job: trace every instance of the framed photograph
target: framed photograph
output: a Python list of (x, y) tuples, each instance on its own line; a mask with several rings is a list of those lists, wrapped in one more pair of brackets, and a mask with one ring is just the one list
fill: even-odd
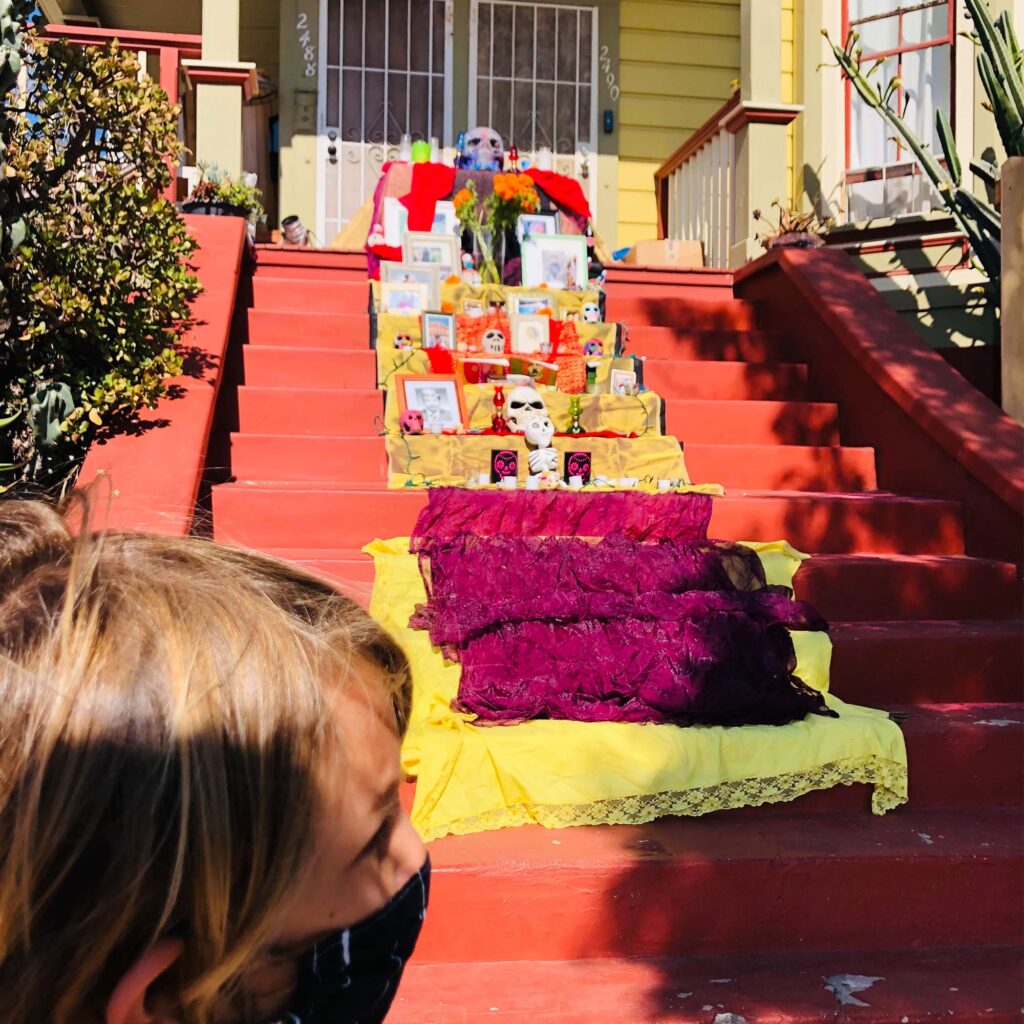
[(380, 279), (382, 283), (409, 284), (422, 284), (428, 287), (428, 307), (435, 309), (441, 308), (441, 276), (438, 267), (430, 265), (381, 261)]
[(381, 311), (404, 315), (413, 315), (418, 316), (431, 305), (427, 285), (420, 283), (405, 283), (381, 282)]
[(631, 395), (635, 394), (637, 386), (637, 372), (618, 369), (612, 369), (610, 372), (610, 393), (617, 395)]
[(519, 217), (516, 228), (517, 238), (521, 246), (526, 237), (531, 237), (539, 235), (557, 235), (560, 231), (560, 214), (556, 211), (527, 214), (523, 214)]
[(427, 349), (438, 348), (454, 351), (456, 347), (456, 323), (454, 314), (436, 312), (424, 312), (422, 318), (422, 348)]
[(511, 338), (511, 349), (513, 353), (531, 355), (551, 355), (550, 333), (550, 317), (543, 315), (520, 315), (514, 314), (510, 316)]
[(447, 200), (436, 201), (431, 233), (438, 234), (461, 236), (462, 230), (455, 209), (454, 202)]
[(538, 315), (544, 310), (548, 310), (553, 318), (558, 318), (558, 303), (552, 295), (539, 293), (533, 295), (513, 292), (511, 296), (511, 313), (522, 315)]
[(522, 246), (522, 282), (526, 288), (538, 288), (543, 285), (554, 289), (577, 291), (588, 286), (588, 259), (586, 237), (579, 235), (532, 235), (525, 239)]
[(443, 279), (452, 274), (458, 274), (461, 268), (459, 240), (453, 235), (438, 234), (425, 232), (407, 232), (403, 242), (403, 259), (405, 263), (426, 264), (437, 267)]
[(398, 247), (402, 245), (404, 237), (408, 229), (408, 219), (409, 211), (396, 197), (388, 196), (383, 200), (383, 212), (385, 243), (390, 246)]
[(464, 298), (461, 301), (461, 312), (469, 316), (475, 317), (482, 317), (486, 311), (485, 303), (482, 299)]
[(430, 432), (459, 428), (467, 423), (466, 407), (462, 391), (456, 375), (398, 375), (396, 379), (400, 414), (410, 410), (417, 410), (423, 414), (425, 431)]

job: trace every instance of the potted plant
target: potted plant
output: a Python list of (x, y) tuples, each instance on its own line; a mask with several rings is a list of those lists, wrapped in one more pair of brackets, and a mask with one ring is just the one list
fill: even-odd
[(800, 213), (783, 206), (776, 199), (771, 206), (777, 210), (777, 223), (773, 224), (765, 214), (759, 209), (753, 212), (754, 219), (767, 225), (767, 231), (758, 235), (758, 239), (766, 250), (782, 247), (803, 248), (819, 248), (825, 244), (823, 237), (832, 223), (831, 218), (822, 219), (816, 211)]
[(200, 165), (200, 177), (182, 208), (185, 213), (215, 216), (238, 216), (247, 220), (254, 226), (265, 219), (266, 215), (261, 202), (262, 192), (255, 186), (256, 176), (246, 174), (239, 180), (206, 165)]

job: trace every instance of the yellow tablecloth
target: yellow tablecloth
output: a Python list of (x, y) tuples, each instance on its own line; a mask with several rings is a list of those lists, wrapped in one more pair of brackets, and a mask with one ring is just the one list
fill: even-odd
[[(402, 750), (405, 770), (417, 779), (412, 821), (426, 840), (528, 823), (553, 827), (608, 823), (641, 823), (666, 815), (696, 815), (722, 809), (790, 800), (810, 791), (842, 784), (867, 783), (873, 787), (872, 808), (879, 815), (907, 801), (907, 764), (903, 734), (884, 712), (850, 705), (829, 694), (826, 700), (841, 715), (837, 720), (815, 716), (786, 726), (704, 727), (539, 721), (504, 727), (475, 727), (468, 716), (454, 713), (449, 705), (458, 688), (460, 666), (448, 663), (431, 647), (427, 633), (407, 628), (414, 606), (426, 599), (415, 558), (408, 554), (408, 538), (374, 542), (365, 549), (375, 560), (376, 578), (370, 610), (407, 652), (414, 674), (414, 699), (411, 724)], [(799, 677), (809, 684), (827, 692), (831, 643), (824, 634), (794, 632)], [(804, 556), (784, 542), (749, 545), (760, 553), (770, 582), (790, 584)]]

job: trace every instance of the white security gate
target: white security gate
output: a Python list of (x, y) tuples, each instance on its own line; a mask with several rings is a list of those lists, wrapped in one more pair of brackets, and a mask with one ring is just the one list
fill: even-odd
[(554, 154), (554, 169), (579, 179), (593, 206), (596, 201), (596, 161), (593, 150), (597, 138), (598, 68), (598, 8), (502, 0), (471, 0), (469, 126), (488, 125), (501, 133), (507, 146), (516, 145), (520, 155), (533, 162), (538, 147), (548, 146)]
[(322, 0), (320, 21), (319, 142), (319, 244), (327, 244), (372, 194), (384, 163), (396, 156), (402, 134), (410, 134), (414, 140), (437, 137), (442, 145), (452, 145), (452, 0)]

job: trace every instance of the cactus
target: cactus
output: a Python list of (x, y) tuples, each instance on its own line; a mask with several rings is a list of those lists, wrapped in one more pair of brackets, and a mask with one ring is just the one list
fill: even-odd
[[(946, 163), (946, 168), (889, 104), (900, 83), (895, 78), (884, 86), (871, 80), (881, 61), (864, 71), (856, 32), (851, 32), (842, 48), (823, 32), (843, 73), (867, 105), (873, 108), (894, 128), (917, 159), (947, 208), (967, 235), (980, 268), (992, 281), (1000, 277), (1001, 218), (992, 206), (963, 187), (962, 169), (947, 114), (940, 108), (936, 113), (936, 130)], [(1006, 12), (993, 21), (985, 0), (965, 0), (975, 31), (971, 38), (981, 47), (976, 64), (1007, 156), (1024, 155), (1024, 83), (1022, 79), (1022, 53), (1011, 20)], [(970, 169), (987, 184), (994, 185), (1000, 173), (995, 165), (982, 161), (970, 161)]]

